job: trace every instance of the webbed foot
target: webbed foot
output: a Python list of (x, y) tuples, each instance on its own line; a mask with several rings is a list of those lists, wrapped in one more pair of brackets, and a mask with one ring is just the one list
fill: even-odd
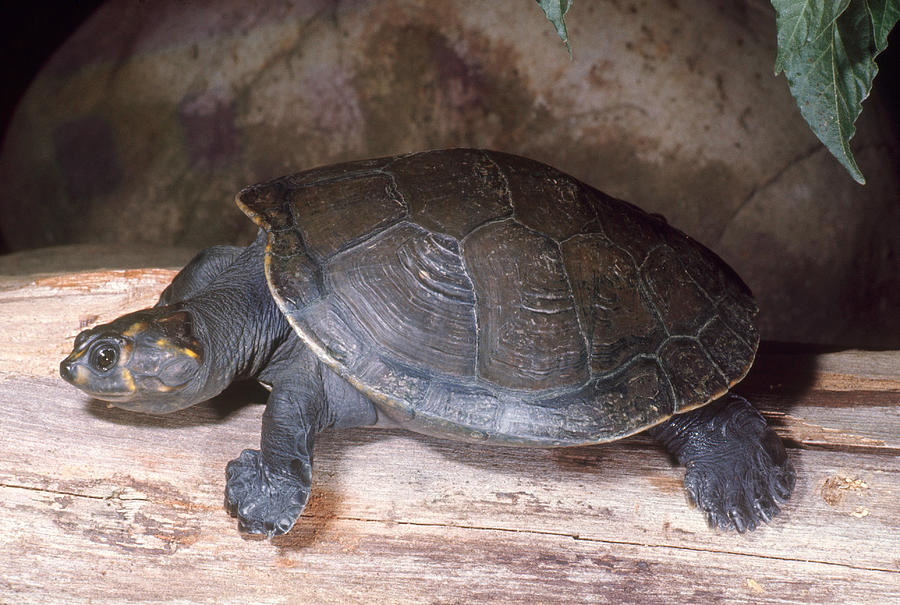
[(286, 533), (292, 528), (308, 501), (311, 481), (309, 463), (304, 465), (298, 459), (299, 473), (280, 472), (269, 467), (263, 460), (260, 452), (256, 450), (244, 450), (238, 458), (229, 462), (226, 468), (226, 482), (225, 505), (229, 513), (238, 518), (241, 531), (256, 534), (264, 534), (270, 537)]
[(762, 522), (768, 522), (780, 512), (780, 504), (789, 498), (794, 487), (795, 473), (779, 438), (763, 422), (764, 432), (734, 435), (726, 442), (712, 448), (687, 463), (684, 482), (691, 500), (706, 516), (708, 524), (713, 528), (734, 529), (741, 533), (754, 530)]
[(684, 482), (692, 503), (703, 511), (710, 527), (736, 530), (741, 533), (753, 530), (763, 522), (769, 522), (780, 510), (780, 505), (790, 497), (795, 484), (795, 473), (780, 439), (751, 404), (737, 395), (728, 394), (719, 401), (700, 409), (678, 415), (650, 431), (687, 467)]

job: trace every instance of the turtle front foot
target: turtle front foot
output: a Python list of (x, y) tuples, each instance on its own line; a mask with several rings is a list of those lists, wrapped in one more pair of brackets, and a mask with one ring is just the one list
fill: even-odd
[(733, 529), (741, 533), (753, 530), (763, 522), (769, 522), (780, 510), (779, 505), (790, 497), (795, 483), (795, 473), (780, 439), (768, 426), (760, 414), (745, 399), (729, 393), (721, 400), (703, 408), (679, 415), (650, 431), (686, 466), (684, 483), (692, 502), (705, 513), (709, 525), (714, 528)]
[(303, 465), (298, 460), (298, 466), (304, 466), (302, 477), (298, 477), (292, 473), (271, 469), (262, 459), (261, 453), (256, 450), (244, 450), (238, 458), (229, 462), (226, 468), (226, 482), (225, 505), (230, 514), (238, 518), (240, 530), (251, 534), (264, 534), (270, 537), (286, 533), (291, 529), (306, 505), (310, 494), (309, 464)]

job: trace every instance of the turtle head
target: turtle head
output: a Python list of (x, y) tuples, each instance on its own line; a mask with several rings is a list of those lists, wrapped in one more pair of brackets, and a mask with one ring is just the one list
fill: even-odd
[(203, 345), (196, 335), (192, 314), (188, 310), (158, 307), (125, 315), (110, 323), (81, 332), (75, 339), (73, 352), (59, 364), (62, 378), (93, 397), (110, 402), (117, 407), (146, 413), (161, 414), (183, 409), (208, 398), (204, 392)]

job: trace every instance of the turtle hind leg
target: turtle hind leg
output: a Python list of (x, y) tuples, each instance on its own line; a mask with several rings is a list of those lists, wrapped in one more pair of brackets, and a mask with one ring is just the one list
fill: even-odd
[(755, 529), (761, 521), (768, 522), (780, 511), (779, 505), (790, 497), (795, 481), (795, 473), (780, 439), (751, 404), (741, 397), (730, 393), (710, 405), (675, 416), (668, 421), (650, 429), (650, 434), (662, 443), (686, 468), (684, 482), (692, 502), (705, 513), (710, 526), (742, 532)]

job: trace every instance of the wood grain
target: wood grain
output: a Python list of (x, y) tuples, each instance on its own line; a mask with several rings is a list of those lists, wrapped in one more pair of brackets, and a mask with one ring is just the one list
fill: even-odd
[(323, 434), (317, 443), (312, 502), (292, 533), (270, 541), (242, 537), (222, 507), (225, 464), (244, 448), (257, 446), (265, 390), (239, 385), (212, 402), (165, 417), (138, 416), (91, 400), (54, 376), (79, 329), (151, 303), (173, 273), (158, 269), (0, 278), (0, 328), (5, 344), (0, 353), (0, 602), (140, 602), (169, 599), (192, 603), (268, 602), (509, 603), (643, 602), (900, 603), (900, 353), (847, 351), (827, 354), (764, 352), (739, 390), (756, 402), (787, 442), (799, 476), (796, 493), (772, 524), (745, 536), (711, 531), (685, 501), (680, 469), (650, 440), (640, 435), (605, 447), (535, 450), (478, 447), (397, 431), (363, 429)]

